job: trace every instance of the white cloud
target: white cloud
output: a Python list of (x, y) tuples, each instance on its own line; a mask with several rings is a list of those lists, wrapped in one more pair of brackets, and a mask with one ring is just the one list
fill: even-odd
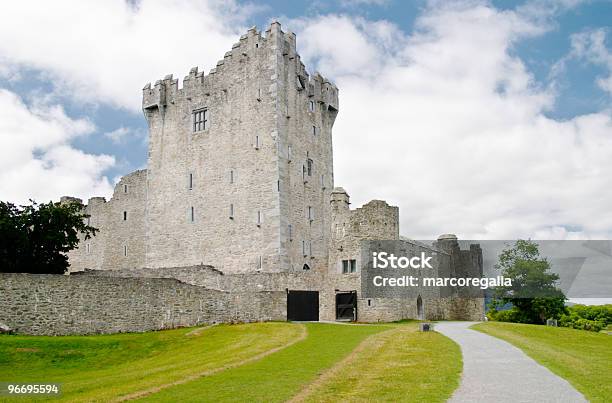
[(104, 136), (112, 141), (113, 143), (118, 144), (124, 142), (127, 137), (131, 135), (135, 135), (131, 129), (122, 126), (118, 128), (109, 132), (104, 133)]
[(91, 133), (94, 129), (93, 125), (86, 119), (70, 119), (59, 105), (51, 106), (37, 105), (29, 107), (16, 95), (9, 91), (0, 89), (0, 200), (24, 204), (30, 198), (43, 202), (57, 200), (63, 195), (70, 195), (85, 198), (92, 194), (108, 195), (112, 193), (112, 188), (107, 179), (102, 175), (103, 171), (114, 164), (114, 159), (106, 155), (93, 155), (85, 153), (72, 147), (69, 142), (77, 137)]
[(145, 0), (131, 3), (123, 0), (96, 1), (58, 0), (51, 2), (16, 1), (3, 4), (3, 14), (7, 16), (0, 25), (0, 74), (6, 75), (23, 67), (39, 70), (55, 85), (57, 91), (81, 101), (98, 102), (128, 109), (136, 112), (140, 110), (141, 88), (149, 81), (154, 81), (172, 73), (181, 78), (195, 65), (211, 69), (237, 39), (244, 28), (240, 26), (245, 16), (253, 12), (253, 6), (236, 5), (233, 1), (209, 0), (185, 0), (165, 1)]
[(381, 198), (400, 206), (402, 234), (415, 238), (430, 238), (446, 232), (454, 232), (464, 238), (499, 239), (521, 237), (556, 238), (610, 238), (612, 234), (612, 193), (607, 190), (612, 182), (612, 112), (608, 110), (563, 121), (548, 118), (545, 113), (554, 104), (555, 92), (537, 84), (523, 62), (512, 50), (520, 40), (544, 33), (552, 24), (544, 24), (551, 12), (533, 15), (523, 11), (502, 11), (480, 2), (435, 3), (417, 18), (415, 31), (409, 35), (402, 34), (391, 24), (345, 16), (331, 15), (293, 22), (304, 60), (335, 80), (340, 90), (340, 112), (334, 130), (335, 183), (348, 189), (356, 206), (374, 198)]
[(585, 60), (596, 65), (602, 66), (606, 69), (607, 77), (598, 77), (597, 83), (600, 88), (612, 95), (612, 52), (608, 50), (605, 44), (606, 36), (606, 31), (603, 29), (596, 29), (587, 31), (572, 35), (571, 41), (572, 43), (572, 51), (569, 58), (573, 57)]
[(340, 5), (344, 7), (353, 7), (373, 5), (376, 6), (385, 6), (389, 4), (391, 0), (341, 0)]

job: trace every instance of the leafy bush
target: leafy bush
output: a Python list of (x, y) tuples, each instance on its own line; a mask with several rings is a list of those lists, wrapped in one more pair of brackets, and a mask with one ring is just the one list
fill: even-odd
[(576, 329), (598, 332), (612, 324), (612, 305), (591, 306), (579, 305), (575, 305), (568, 308), (568, 314), (562, 315), (559, 321), (559, 325)]
[(487, 314), (487, 319), (494, 321), (507, 322), (522, 323), (520, 313), (517, 309), (514, 308), (506, 310), (498, 311), (492, 308)]

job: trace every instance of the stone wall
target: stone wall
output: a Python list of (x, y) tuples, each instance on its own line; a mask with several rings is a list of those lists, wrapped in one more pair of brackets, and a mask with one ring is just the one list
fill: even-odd
[(286, 293), (282, 291), (240, 292), (224, 292), (186, 284), (175, 279), (109, 277), (74, 275), (40, 275), (0, 273), (0, 321), (19, 334), (50, 335), (86, 334), (151, 331), (211, 323), (244, 322), (275, 320), (286, 320)]

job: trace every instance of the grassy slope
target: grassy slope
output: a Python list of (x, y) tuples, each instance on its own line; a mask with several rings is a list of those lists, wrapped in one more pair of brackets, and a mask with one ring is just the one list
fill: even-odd
[(181, 329), (140, 334), (126, 334), (99, 336), (50, 337), (0, 336), (0, 381), (12, 381), (63, 382), (62, 395), (69, 400), (92, 400), (107, 401), (111, 398), (185, 378), (193, 374), (236, 363), (260, 353), (282, 346), (292, 341), (302, 333), (302, 326), (286, 323), (260, 323), (247, 325), (222, 325), (213, 327), (195, 335), (187, 335), (192, 329)]
[(612, 336), (573, 329), (497, 322), (489, 322), (473, 326), (474, 329), (507, 341), (523, 350), (526, 354), (569, 382), (592, 402), (602, 402), (609, 401), (612, 397)]
[(268, 402), (283, 401), (289, 399), (320, 374), (348, 354), (362, 341), (371, 335), (390, 328), (386, 326), (354, 326), (313, 323), (307, 323), (308, 338), (259, 361), (166, 389), (144, 399), (150, 401), (243, 401), (264, 401)]
[[(383, 400), (440, 401), (449, 396), (458, 383), (461, 364), (459, 349), (453, 342), (438, 334), (415, 332), (415, 323), (357, 326), (312, 323), (303, 325), (285, 323), (261, 323), (245, 325), (222, 325), (189, 335), (193, 329), (180, 329), (160, 332), (98, 336), (50, 337), (0, 336), (0, 381), (59, 382), (63, 384), (63, 397), (70, 401), (109, 401), (119, 397), (179, 381), (189, 381), (162, 389), (156, 393), (146, 396), (146, 400), (169, 401), (283, 401), (298, 395), (309, 400)], [(255, 361), (230, 368), (224, 368), (300, 339), (305, 325), (308, 330), (307, 338)], [(199, 378), (193, 377), (206, 371), (220, 368), (224, 370)]]
[(329, 378), (313, 389), (304, 400), (320, 402), (345, 401), (386, 401), (443, 402), (447, 400), (458, 386), (462, 367), (462, 359), (459, 346), (449, 339), (436, 332), (416, 332), (416, 324), (401, 326), (394, 330), (374, 336), (361, 353), (352, 357)]

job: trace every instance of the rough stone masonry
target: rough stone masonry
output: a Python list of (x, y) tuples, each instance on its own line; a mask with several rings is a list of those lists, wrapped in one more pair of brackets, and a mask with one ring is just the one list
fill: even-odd
[[(482, 298), (469, 299), (424, 293), (417, 298), (362, 298), (359, 270), (361, 264), (360, 243), (365, 240), (394, 240), (401, 242), (399, 234), (399, 209), (378, 199), (351, 210), (347, 191), (334, 186), (332, 142), (332, 128), (339, 111), (339, 89), (319, 73), (309, 75), (296, 50), (296, 36), (290, 32), (282, 32), (279, 22), (273, 22), (264, 34), (251, 27), (207, 75), (194, 66), (179, 86), (179, 81), (170, 75), (144, 87), (142, 106), (149, 128), (148, 168), (128, 174), (119, 181), (110, 200), (99, 197), (90, 198), (84, 208), (91, 225), (101, 229), (96, 237), (81, 242), (69, 255), (72, 272), (111, 273), (115, 278), (178, 278), (182, 283), (198, 286), (219, 285), (223, 292), (266, 292), (299, 290), (317, 292), (319, 319), (339, 320), (338, 302), (347, 292), (355, 295), (352, 320), (381, 321), (420, 317), (431, 319), (482, 319), (484, 307)], [(456, 237), (445, 235), (430, 249), (448, 256), (453, 265), (452, 272), (458, 275), (463, 272), (482, 273), (481, 248), (459, 249)], [(108, 276), (89, 275), (82, 277), (93, 284)], [(81, 201), (70, 197), (63, 197), (62, 202)], [(164, 286), (176, 288), (178, 283), (165, 282)], [(260, 320), (275, 316), (262, 312)], [(215, 268), (193, 271), (194, 266)]]

